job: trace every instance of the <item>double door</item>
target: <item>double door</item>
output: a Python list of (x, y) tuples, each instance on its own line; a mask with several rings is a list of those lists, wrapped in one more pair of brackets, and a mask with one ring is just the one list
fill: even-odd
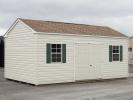
[(101, 78), (101, 60), (102, 54), (101, 49), (102, 51), (102, 46), (98, 44), (89, 44), (85, 43), (87, 44), (83, 43), (85, 44), (76, 44), (75, 57), (75, 76), (76, 80), (86, 80), (93, 79), (97, 79)]

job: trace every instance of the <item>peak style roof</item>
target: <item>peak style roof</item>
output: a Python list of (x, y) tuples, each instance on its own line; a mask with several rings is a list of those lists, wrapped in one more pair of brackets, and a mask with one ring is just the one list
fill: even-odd
[(127, 37), (127, 36), (115, 30), (114, 30), (111, 28), (105, 26), (101, 26), (87, 25), (83, 24), (67, 23), (62, 22), (46, 21), (38, 20), (26, 19), (22, 19), (20, 18), (18, 19), (22, 21), (30, 27), (37, 32), (43, 32), (54, 33), (69, 34), (87, 35), (105, 36), (120, 37)]

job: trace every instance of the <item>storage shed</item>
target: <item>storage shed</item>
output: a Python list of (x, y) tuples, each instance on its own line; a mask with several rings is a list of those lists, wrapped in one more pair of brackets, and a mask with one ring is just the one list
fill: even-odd
[(84, 80), (107, 79), (128, 77), (128, 37), (123, 34), (108, 27), (103, 26), (99, 26), (79, 24), (59, 22), (45, 21), (38, 20), (22, 19), (18, 18), (10, 28), (5, 35), (5, 78), (20, 81), (37, 85), (44, 84), (59, 83), (68, 82), (72, 82)]

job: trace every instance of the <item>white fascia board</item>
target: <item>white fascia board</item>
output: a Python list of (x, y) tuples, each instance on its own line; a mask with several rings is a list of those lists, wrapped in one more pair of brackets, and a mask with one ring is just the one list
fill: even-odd
[(14, 27), (18, 22), (18, 20), (17, 18), (14, 22), (9, 28), (4, 35), (4, 37), (7, 37), (7, 35)]
[(55, 33), (41, 32), (35, 32), (35, 34), (42, 34), (46, 35), (44, 34), (49, 35), (55, 35), (68, 36), (77, 36), (81, 37), (79, 36), (84, 37), (91, 37), (104, 38), (109, 38), (122, 39), (129, 39), (129, 37), (117, 37), (109, 36), (105, 36), (91, 35), (86, 35), (74, 34), (60, 33)]

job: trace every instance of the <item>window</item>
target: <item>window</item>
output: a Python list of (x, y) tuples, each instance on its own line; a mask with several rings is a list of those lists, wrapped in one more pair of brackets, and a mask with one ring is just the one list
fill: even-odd
[(130, 47), (129, 46), (128, 51), (132, 51), (132, 48)]
[(113, 46), (112, 49), (112, 60), (115, 61), (119, 61), (120, 55), (120, 50), (119, 46)]
[(47, 43), (46, 52), (46, 62), (49, 63), (54, 63), (59, 62), (66, 63), (66, 44), (53, 44)]
[(115, 46), (109, 45), (109, 62), (116, 61), (123, 61), (123, 46), (122, 45), (120, 46)]
[(61, 62), (61, 57), (62, 55), (61, 50), (62, 52), (61, 48), (61, 44), (52, 44), (51, 50), (52, 48), (51, 57), (52, 55), (51, 59), (53, 59), (50, 61), (55, 62)]

